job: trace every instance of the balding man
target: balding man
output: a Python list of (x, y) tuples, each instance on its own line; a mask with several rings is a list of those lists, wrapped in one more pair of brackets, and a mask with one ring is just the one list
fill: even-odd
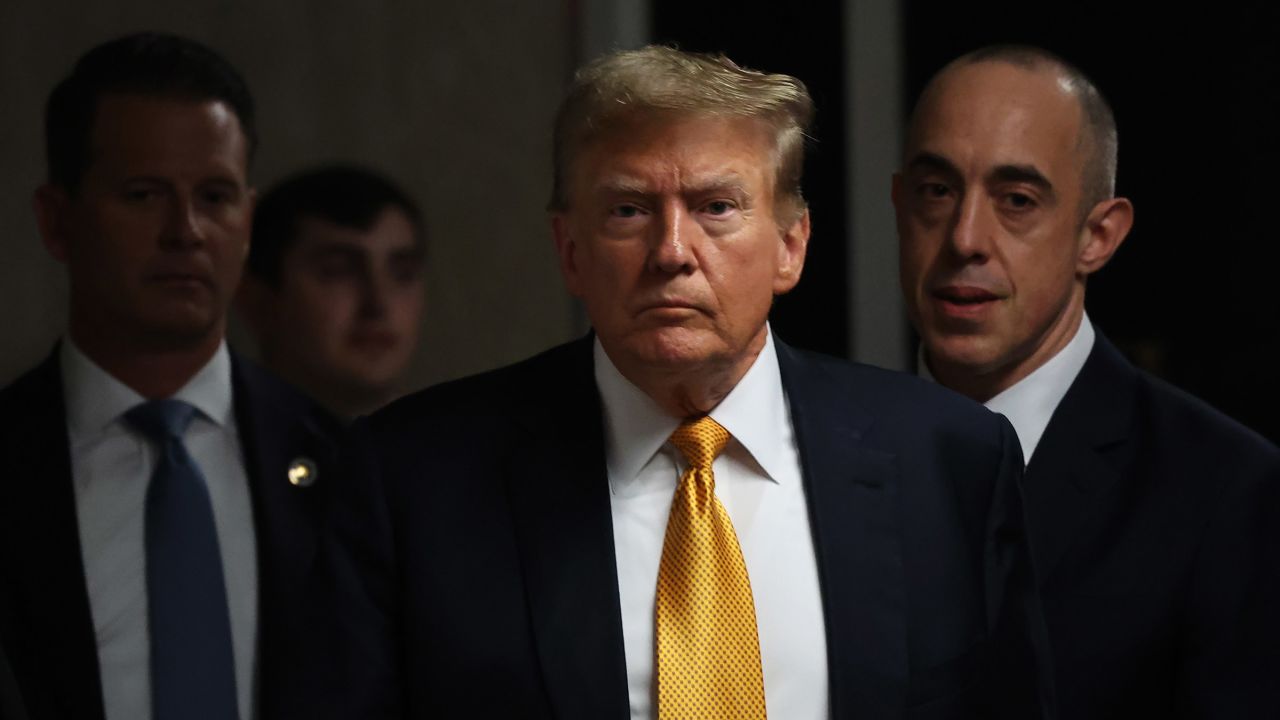
[(976, 51), (949, 64), (930, 81), (913, 112), (903, 165), (892, 186), (901, 242), (901, 279), (910, 315), (922, 338), (922, 369), (944, 384), (1007, 416), (1016, 428), (1028, 466), (1024, 484), (1028, 529), (1053, 652), (1060, 718), (1209, 717), (1278, 717), (1276, 678), (1280, 676), (1280, 553), (1280, 450), (1196, 399), (1134, 368), (1091, 324), (1083, 306), (1087, 279), (1107, 263), (1132, 227), (1133, 206), (1115, 195), (1116, 129), (1111, 109), (1092, 83), (1073, 67), (1039, 48), (997, 47)]

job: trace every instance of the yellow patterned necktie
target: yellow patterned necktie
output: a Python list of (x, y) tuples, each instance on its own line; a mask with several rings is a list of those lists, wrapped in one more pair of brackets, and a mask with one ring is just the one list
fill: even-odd
[(731, 720), (762, 719), (766, 717), (761, 660), (753, 598), (744, 559), (729, 516), (714, 493), (713, 461), (729, 440), (729, 432), (707, 416), (683, 423), (670, 438), (689, 463), (674, 494), (659, 570), (655, 616), (658, 720)]

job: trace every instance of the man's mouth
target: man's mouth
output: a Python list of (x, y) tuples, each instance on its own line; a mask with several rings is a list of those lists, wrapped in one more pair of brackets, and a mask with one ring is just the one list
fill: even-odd
[(937, 301), (943, 314), (953, 318), (970, 320), (975, 319), (1002, 298), (998, 295), (984, 288), (973, 286), (946, 286), (932, 290), (931, 295)]
[(394, 333), (383, 331), (358, 331), (351, 333), (348, 337), (349, 343), (356, 347), (372, 350), (385, 350), (394, 347), (398, 344), (398, 338)]
[(958, 305), (976, 305), (1001, 299), (998, 295), (982, 288), (970, 286), (947, 286), (933, 291), (934, 298)]
[(210, 284), (207, 276), (198, 273), (176, 272), (165, 272), (152, 275), (149, 279), (152, 283), (168, 286), (193, 288), (198, 287), (204, 287)]

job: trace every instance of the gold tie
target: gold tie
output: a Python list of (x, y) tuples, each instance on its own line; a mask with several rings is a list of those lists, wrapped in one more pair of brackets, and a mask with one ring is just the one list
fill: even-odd
[(761, 660), (753, 598), (744, 559), (729, 516), (714, 493), (713, 459), (723, 450), (730, 436), (727, 430), (707, 416), (683, 423), (670, 438), (689, 462), (674, 495), (660, 563), (655, 614), (658, 720), (729, 720), (766, 718)]

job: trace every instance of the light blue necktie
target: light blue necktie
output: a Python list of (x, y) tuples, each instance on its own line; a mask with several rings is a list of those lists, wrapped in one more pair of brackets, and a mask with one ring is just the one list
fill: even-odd
[(229, 614), (220, 552), (210, 499), (205, 480), (183, 443), (183, 436), (194, 415), (196, 408), (182, 401), (167, 399), (147, 401), (125, 413), (128, 421), (153, 441), (158, 451), (157, 463), (147, 491), (145, 521), (146, 566), (150, 632), (150, 653), (153, 720), (238, 720), (237, 699)]

